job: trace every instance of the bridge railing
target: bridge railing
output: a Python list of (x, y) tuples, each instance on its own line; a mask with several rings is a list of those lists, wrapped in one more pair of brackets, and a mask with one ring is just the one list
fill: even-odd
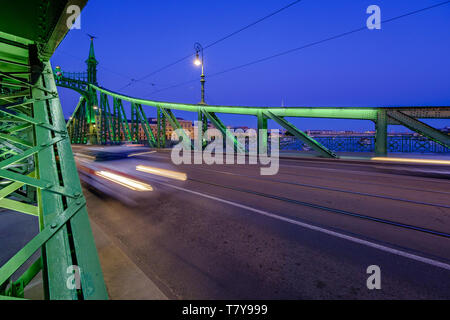
[[(437, 154), (450, 154), (450, 149), (434, 141), (422, 136), (412, 135), (388, 135), (388, 152), (393, 153), (420, 153), (424, 154), (428, 153)], [(335, 152), (375, 152), (375, 136), (317, 136), (313, 138), (327, 148)], [(284, 137), (280, 142), (280, 150), (288, 150), (309, 151), (311, 147), (292, 137)]]
[(87, 82), (88, 80), (88, 73), (86, 72), (65, 72), (54, 70), (54, 75), (56, 80), (57, 80), (61, 78), (65, 78), (69, 80)]

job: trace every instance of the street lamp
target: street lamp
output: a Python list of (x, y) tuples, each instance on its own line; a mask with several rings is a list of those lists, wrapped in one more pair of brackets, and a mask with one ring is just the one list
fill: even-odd
[[(200, 79), (201, 85), (201, 100), (199, 104), (204, 105), (206, 105), (204, 97), (205, 89), (204, 91), (205, 84), (204, 65), (203, 48), (200, 43), (194, 43), (194, 48), (196, 52), (196, 58), (193, 63), (197, 66), (201, 66), (202, 67), (201, 74), (201, 81)], [(199, 53), (201, 53), (201, 58), (200, 60)]]

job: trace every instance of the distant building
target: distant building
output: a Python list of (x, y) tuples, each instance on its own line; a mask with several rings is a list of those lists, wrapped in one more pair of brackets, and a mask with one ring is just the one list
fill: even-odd
[[(194, 132), (193, 125), (192, 121), (177, 117), (176, 119), (177, 119), (181, 127), (185, 132), (187, 136), (189, 136), (192, 140), (194, 137)], [(175, 130), (174, 129), (168, 120), (166, 118), (166, 139), (169, 140), (172, 138), (172, 135)], [(157, 119), (153, 118), (152, 119), (148, 119), (154, 135), (156, 136), (157, 134)], [(144, 135), (145, 137), (145, 132)]]
[(248, 126), (238, 126), (234, 127), (230, 126), (227, 126), (228, 129), (239, 130), (243, 130), (244, 132), (250, 129)]

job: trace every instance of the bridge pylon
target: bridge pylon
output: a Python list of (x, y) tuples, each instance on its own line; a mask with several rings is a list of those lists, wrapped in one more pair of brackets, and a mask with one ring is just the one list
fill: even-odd
[[(53, 73), (49, 60), (68, 31), (66, 20), (67, 9), (72, 5), (84, 6), (87, 1), (77, 0), (50, 1), (46, 0), (28, 0), (3, 3), (0, 18), (0, 201), (2, 232), (9, 233), (14, 241), (2, 240), (1, 248), (2, 259), (9, 258), (0, 268), (0, 299), (27, 299), (27, 287), (41, 272), (44, 298), (59, 300), (88, 300), (108, 298), (100, 264), (86, 208), (86, 203), (78, 176), (67, 129), (74, 130), (66, 127)], [(21, 225), (15, 215), (28, 215), (35, 219), (35, 236), (22, 247), (23, 240), (20, 236), (26, 225)], [(85, 99), (77, 106), (81, 111), (86, 103)], [(27, 230), (27, 234), (34, 231)]]

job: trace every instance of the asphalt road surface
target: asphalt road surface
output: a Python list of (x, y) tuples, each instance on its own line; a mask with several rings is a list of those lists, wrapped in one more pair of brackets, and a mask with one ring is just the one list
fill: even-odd
[[(131, 260), (171, 299), (450, 299), (450, 180), (394, 174), (381, 165), (347, 161), (281, 160), (279, 173), (274, 176), (260, 176), (259, 166), (241, 165), (190, 165), (170, 166), (170, 153), (158, 152), (121, 161), (103, 162), (104, 166), (133, 174), (154, 188), (134, 209), (99, 193), (85, 190), (90, 218), (115, 241)], [(162, 168), (170, 168), (187, 174), (187, 182), (158, 177), (134, 170), (138, 164)], [(366, 283), (369, 276), (366, 269), (372, 265), (379, 266), (381, 273), (381, 289), (369, 290)]]

